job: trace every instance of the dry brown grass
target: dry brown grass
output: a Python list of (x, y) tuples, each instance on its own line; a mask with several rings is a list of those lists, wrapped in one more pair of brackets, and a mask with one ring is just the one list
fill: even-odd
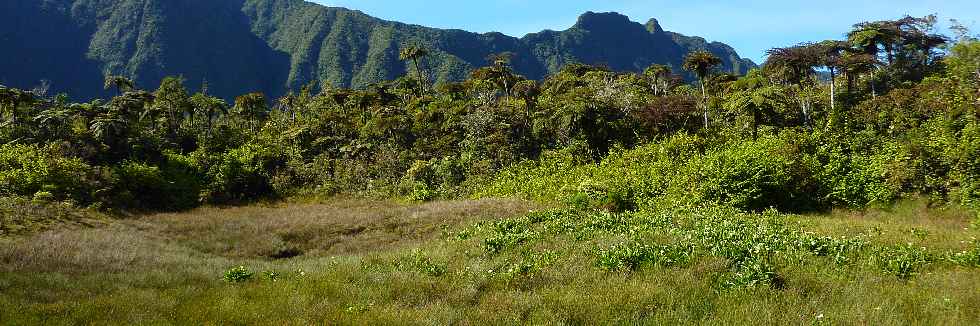
[(123, 223), (140, 230), (168, 238), (201, 252), (235, 258), (289, 258), (300, 255), (312, 257), (362, 253), (415, 245), (436, 237), (445, 229), (474, 221), (520, 215), (536, 206), (525, 201), (509, 200), (454, 201), (413, 204), (382, 201), (347, 199), (335, 199), (326, 202), (280, 204), (263, 207), (203, 208), (184, 213), (152, 215)]
[(418, 245), (439, 236), (442, 230), (477, 220), (509, 217), (525, 213), (536, 205), (524, 201), (502, 200), (457, 201), (415, 204), (367, 200), (342, 199), (319, 203), (279, 204), (262, 207), (204, 208), (182, 213), (160, 214), (115, 221), (102, 220), (96, 227), (79, 227), (74, 223), (63, 223), (51, 230), (27, 236), (0, 238), (0, 270), (23, 272), (54, 272), (66, 274), (117, 273), (145, 270), (201, 270), (212, 275), (235, 260), (270, 260), (300, 256), (311, 258), (323, 256), (362, 254)]
[(54, 228), (86, 228), (101, 225), (106, 221), (105, 216), (94, 211), (76, 208), (69, 204), (63, 203), (30, 200), (21, 198), (0, 197), (0, 237), (29, 234), (35, 233)]

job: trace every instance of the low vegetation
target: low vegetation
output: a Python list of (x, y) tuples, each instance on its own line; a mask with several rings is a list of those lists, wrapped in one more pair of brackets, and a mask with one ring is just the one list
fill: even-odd
[[(275, 207), (213, 208), (119, 220), (97, 228), (56, 229), (35, 235), (0, 239), (0, 318), (12, 324), (145, 323), (313, 323), (326, 320), (342, 323), (677, 323), (847, 323), (904, 324), (909, 322), (971, 324), (980, 321), (977, 269), (980, 243), (973, 242), (980, 233), (969, 227), (969, 211), (929, 208), (925, 201), (905, 202), (889, 210), (843, 211), (813, 215), (788, 215), (775, 212), (745, 213), (731, 209), (666, 207), (626, 213), (533, 206), (519, 201), (484, 200), (413, 204), (341, 199), (322, 203), (294, 203)], [(271, 234), (287, 234), (306, 225), (317, 232), (272, 240)], [(301, 254), (289, 258), (273, 255), (277, 246), (296, 248)]]

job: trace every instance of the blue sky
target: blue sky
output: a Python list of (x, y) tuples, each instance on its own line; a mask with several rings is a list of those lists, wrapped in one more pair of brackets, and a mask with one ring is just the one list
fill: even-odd
[(709, 40), (725, 42), (736, 48), (742, 56), (761, 62), (768, 48), (833, 38), (841, 38), (854, 23), (863, 21), (898, 18), (904, 15), (922, 16), (936, 13), (944, 23), (953, 17), (969, 26), (976, 32), (980, 32), (980, 0), (866, 0), (849, 0), (800, 1), (786, 0), (718, 1), (606, 0), (491, 0), (487, 1), (453, 0), (312, 0), (322, 4), (359, 10), (378, 18), (441, 28), (456, 28), (476, 32), (498, 31), (516, 37), (545, 29), (562, 30), (572, 26), (580, 14), (587, 11), (615, 11), (626, 15), (636, 22), (644, 23), (650, 18), (657, 18), (665, 29), (683, 34), (702, 36)]

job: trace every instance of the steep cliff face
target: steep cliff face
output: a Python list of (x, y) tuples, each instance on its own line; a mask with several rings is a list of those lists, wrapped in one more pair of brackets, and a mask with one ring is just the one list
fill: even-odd
[(433, 52), (424, 62), (436, 81), (461, 80), (472, 69), (486, 64), (485, 58), (492, 53), (513, 52), (515, 69), (529, 78), (540, 78), (571, 62), (604, 64), (616, 70), (637, 71), (657, 62), (679, 68), (685, 54), (695, 49), (707, 49), (725, 60), (724, 71), (744, 72), (755, 65), (726, 45), (664, 31), (654, 19), (645, 26), (616, 13), (586, 13), (567, 31), (543, 31), (518, 38), (496, 33), (477, 34), (459, 30), (436, 29), (382, 20), (352, 10), (323, 6), (299, 0), (38, 0), (0, 2), (0, 38), (4, 52), (0, 62), (0, 83), (28, 89), (44, 80), (50, 81), (53, 92), (65, 92), (78, 99), (105, 96), (101, 81), (104, 74), (119, 74), (133, 77), (141, 87), (152, 87), (167, 75), (183, 75), (192, 89), (207, 81), (211, 92), (227, 98), (249, 91), (260, 91), (275, 96), (312, 82), (322, 85), (357, 87), (403, 75), (413, 68), (398, 59), (398, 50), (404, 43), (422, 43)]

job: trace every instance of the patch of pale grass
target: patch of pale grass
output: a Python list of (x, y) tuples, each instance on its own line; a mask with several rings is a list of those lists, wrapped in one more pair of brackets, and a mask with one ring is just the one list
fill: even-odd
[(925, 200), (910, 200), (901, 202), (890, 208), (884, 209), (850, 210), (836, 210), (828, 214), (802, 216), (799, 220), (806, 230), (826, 235), (853, 236), (861, 234), (873, 235), (874, 241), (887, 244), (902, 244), (911, 243), (941, 250), (962, 250), (970, 245), (970, 239), (980, 238), (980, 230), (971, 226), (975, 214), (961, 207), (930, 207)]
[(267, 207), (203, 208), (184, 213), (153, 215), (125, 222), (135, 228), (166, 237), (200, 251), (235, 258), (261, 257), (268, 258), (289, 258), (293, 256), (328, 256), (361, 253), (415, 245), (437, 237), (442, 231), (473, 221), (500, 218), (523, 214), (537, 206), (528, 202), (515, 200), (489, 200), (437, 202), (418, 204), (387, 201), (343, 199), (324, 203), (301, 203)]
[(88, 228), (105, 224), (107, 218), (103, 215), (91, 210), (77, 208), (67, 203), (28, 200), (23, 198), (0, 197), (0, 237), (5, 237), (35, 233), (54, 228)]

